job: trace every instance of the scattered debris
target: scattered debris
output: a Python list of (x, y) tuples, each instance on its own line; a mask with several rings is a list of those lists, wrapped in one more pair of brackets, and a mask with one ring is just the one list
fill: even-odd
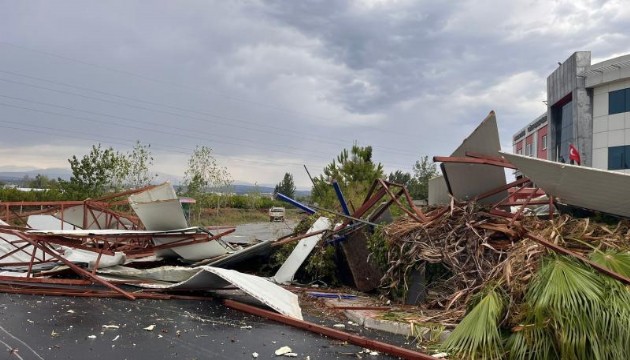
[(276, 351), (275, 349), (275, 355), (278, 356), (284, 355), (292, 352), (292, 349), (288, 346), (284, 346), (280, 348), (279, 347)]

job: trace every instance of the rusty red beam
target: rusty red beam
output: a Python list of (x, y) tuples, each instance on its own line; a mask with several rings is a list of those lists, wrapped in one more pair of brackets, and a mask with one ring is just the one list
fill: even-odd
[(108, 249), (101, 249), (93, 247), (83, 245), (83, 241), (73, 239), (69, 239), (59, 236), (34, 236), (33, 238), (40, 242), (47, 243), (51, 243), (65, 246), (83, 250), (98, 253), (102, 253), (106, 255), (115, 255), (114, 252)]
[[(32, 295), (55, 296), (85, 297), (104, 298), (120, 298), (124, 297), (120, 293), (109, 290), (99, 290), (91, 289), (87, 290), (83, 289), (53, 288), (46, 287), (32, 288), (17, 287), (4, 286), (0, 283), (0, 292)], [(142, 291), (133, 293), (137, 299), (170, 300), (181, 300), (204, 301), (213, 301), (213, 297), (171, 294), (155, 292), (147, 292)]]
[[(520, 206), (524, 203), (521, 201), (513, 201), (509, 202), (501, 202), (499, 206)], [(526, 204), (531, 205), (545, 205), (549, 204), (549, 201), (547, 200), (533, 200), (535, 201), (530, 201)]]
[(149, 185), (138, 189), (134, 189), (121, 192), (103, 196), (96, 199), (90, 200), (87, 201), (100, 202), (104, 202), (108, 200), (114, 199), (119, 197), (126, 196), (134, 194), (148, 190), (156, 187), (158, 185)]
[(529, 203), (536, 192), (535, 191), (530, 193), (518, 210), (510, 221), (509, 224), (511, 226), (513, 225), (517, 218), (521, 217), (524, 210)]
[(514, 169), (518, 169), (513, 165), (504, 161), (498, 161), (487, 159), (481, 159), (469, 157), (454, 157), (434, 156), (433, 159), (434, 162), (449, 163), (475, 164), (480, 165), (487, 165), (500, 167)]
[(401, 191), (397, 196), (391, 192), (391, 191), (387, 185), (382, 179), (378, 179), (377, 181), (379, 181), (391, 199), (393, 199), (395, 203), (399, 206), (401, 210), (408, 214), (411, 217), (417, 221), (421, 223), (426, 222), (427, 218), (422, 215), (422, 217), (421, 217), (405, 208), (399, 200), (398, 197), (403, 194), (402, 193)]
[(34, 251), (38, 249), (63, 263), (78, 275), (90, 279), (94, 282), (109, 288), (119, 293), (126, 298), (131, 300), (135, 300), (135, 296), (101, 278), (79, 267), (66, 259), (61, 255), (49, 247), (45, 244), (41, 244), (40, 242), (16, 231), (13, 234), (28, 242), (35, 248)]
[(34, 201), (32, 202), (22, 201), (4, 202), (3, 200), (2, 205), (7, 207), (20, 206), (50, 206), (73, 205), (81, 205), (85, 202), (81, 201)]
[(246, 304), (231, 300), (224, 300), (223, 303), (228, 307), (276, 321), (281, 323), (317, 333), (323, 335), (360, 346), (403, 358), (408, 359), (434, 360), (435, 358), (426, 354), (370, 339), (360, 336), (333, 329), (306, 321), (293, 318)]
[(26, 285), (37, 284), (51, 284), (74, 285), (89, 285), (93, 283), (87, 280), (75, 279), (64, 279), (52, 278), (32, 277), (28, 278), (22, 277), (4, 276), (0, 276), (0, 283), (22, 284)]
[(558, 253), (572, 257), (577, 259), (601, 273), (619, 281), (627, 285), (630, 285), (630, 278), (624, 276), (598, 264), (577, 253), (565, 248), (545, 240), (539, 236), (526, 232), (525, 236), (530, 239)]
[[(507, 190), (514, 187), (524, 184), (530, 181), (528, 178), (521, 178), (521, 179), (511, 182), (507, 184), (488, 191), (479, 195), (476, 196), (475, 200), (480, 200)], [(511, 197), (514, 194), (510, 194)]]
[(329, 231), (328, 229), (325, 229), (308, 233), (307, 233), (297, 236), (291, 237), (281, 240), (276, 241), (271, 244), (272, 247), (276, 247), (284, 245), (288, 243), (289, 243), (300, 240), (304, 238), (312, 236), (321, 234), (327, 231)]
[[(372, 197), (368, 199), (362, 204), (360, 208), (355, 211), (351, 216), (355, 218), (360, 218), (371, 208), (379, 201), (381, 200), (386, 193), (385, 189), (380, 188)], [(339, 227), (340, 229), (345, 227), (353, 220), (349, 219), (346, 219), (343, 224)], [(376, 186), (377, 182), (375, 181), (373, 185)]]
[(468, 158), (469, 157), (480, 159), (485, 159), (494, 161), (499, 162), (503, 162), (512, 165), (508, 160), (500, 156), (493, 156), (471, 151), (466, 151), (465, 154)]

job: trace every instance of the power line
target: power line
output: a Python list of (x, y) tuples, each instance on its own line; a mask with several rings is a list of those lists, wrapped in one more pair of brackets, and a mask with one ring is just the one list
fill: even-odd
[[(134, 122), (153, 126), (156, 124), (149, 121), (145, 121), (98, 112), (64, 106), (17, 97), (0, 94), (0, 96), (9, 99), (16, 100), (28, 103), (41, 105), (78, 112), (81, 112), (93, 115)], [(168, 125), (160, 125), (164, 128), (168, 128), (188, 132), (192, 132), (196, 135), (190, 135), (163, 131), (152, 128), (139, 127), (123, 123), (111, 122), (116, 125), (125, 126), (141, 130), (179, 136), (189, 138), (206, 141), (210, 138), (216, 138), (216, 134), (205, 131), (196, 129), (189, 129)], [(236, 145), (260, 150), (260, 146), (253, 146), (245, 139), (227, 135), (221, 135), (222, 138), (231, 138), (244, 143), (235, 143), (222, 140), (212, 140), (216, 142), (232, 145)], [(284, 145), (263, 143), (258, 143), (265, 145), (284, 149), (282, 151), (278, 150), (268, 150), (286, 155), (287, 150), (294, 150), (305, 154), (312, 155), (312, 152), (307, 152), (299, 148)], [(47, 113), (57, 116), (63, 116), (102, 124), (100, 121), (88, 118), (69, 115), (51, 112)], [(205, 137), (199, 136), (199, 134), (204, 134)], [(17, 108), (24, 109), (21, 106)]]
[[(154, 78), (144, 75), (128, 71), (80, 60), (65, 56), (36, 49), (34, 49), (4, 41), (0, 41), (0, 45), (8, 46), (25, 51), (37, 53), (67, 61), (81, 64), (87, 66), (114, 72), (138, 78), (147, 81), (163, 85), (185, 89), (197, 96), (199, 93), (203, 93), (209, 91), (206, 89), (201, 89), (178, 83)], [(318, 119), (330, 121), (336, 121), (336, 119), (310, 114), (262, 102), (232, 96), (221, 93), (217, 91), (209, 90), (213, 94), (228, 99), (232, 101), (243, 102), (277, 111)], [(409, 134), (395, 132), (388, 129), (380, 128), (367, 125), (363, 125), (376, 131), (386, 132), (401, 136), (412, 138)]]
[[(89, 91), (104, 95), (137, 102), (193, 113), (221, 120), (226, 120), (230, 122), (219, 122), (219, 124), (232, 127), (251, 130), (252, 125), (258, 131), (277, 135), (277, 131), (298, 135), (300, 137), (308, 140), (342, 146), (347, 146), (347, 142), (340, 140), (334, 141), (326, 141), (319, 137), (312, 137), (306, 136), (301, 132), (281, 127), (277, 127), (269, 124), (262, 126), (253, 122), (241, 119), (181, 107), (125, 96), (94, 89), (51, 80), (18, 73), (10, 71), (0, 70), (0, 73), (23, 77), (29, 79), (72, 88), (85, 91)], [(13, 80), (0, 78), (0, 81), (31, 87), (78, 97), (126, 106), (146, 111), (161, 113), (178, 117), (182, 117), (199, 121), (206, 121), (209, 119), (190, 116), (157, 109), (140, 106), (127, 103), (80, 94), (33, 84), (26, 83)], [(377, 146), (380, 151), (408, 155), (407, 152), (392, 148)], [(233, 122), (247, 124), (248, 127), (237, 126)], [(276, 131), (270, 131), (271, 128)]]

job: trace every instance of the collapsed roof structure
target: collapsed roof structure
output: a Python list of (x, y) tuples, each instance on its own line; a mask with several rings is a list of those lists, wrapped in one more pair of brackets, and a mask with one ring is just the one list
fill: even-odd
[[(211, 266), (162, 266), (157, 260), (161, 258), (176, 258), (183, 262), (192, 263), (202, 260), (225, 259), (234, 254), (242, 256), (238, 249), (220, 239), (234, 228), (214, 235), (202, 227), (189, 227), (175, 191), (169, 182), (135, 191), (112, 195), (107, 201), (129, 195), (128, 203), (136, 215), (112, 210), (126, 201), (110, 202), (97, 201), (48, 203), (43, 204), (21, 203), (20, 206), (39, 206), (40, 210), (29, 212), (37, 216), (32, 222), (24, 218), (24, 214), (11, 211), (11, 207), (18, 204), (4, 203), (6, 218), (36, 224), (52, 225), (55, 229), (31, 229), (10, 225), (3, 221), (0, 225), (0, 291), (24, 293), (57, 294), (61, 293), (100, 296), (118, 296), (130, 299), (141, 298), (169, 298), (156, 293), (139, 290), (130, 291), (122, 285), (151, 289), (162, 289), (172, 291), (203, 290), (220, 295), (227, 293), (224, 289), (240, 289), (249, 301), (256, 302), (296, 319), (303, 319), (296, 295), (263, 278)], [(142, 263), (142, 270), (133, 267)], [(52, 215), (43, 217), (44, 212)]]

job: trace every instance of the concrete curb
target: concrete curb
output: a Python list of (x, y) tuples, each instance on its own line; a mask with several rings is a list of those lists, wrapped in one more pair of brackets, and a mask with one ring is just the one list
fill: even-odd
[[(343, 314), (351, 321), (365, 328), (377, 330), (409, 337), (414, 337), (421, 333), (428, 339), (431, 335), (432, 329), (423, 327), (417, 327), (413, 328), (412, 323), (399, 321), (388, 320), (380, 318), (388, 311), (384, 310), (350, 310), (346, 309)], [(362, 298), (358, 297), (353, 299), (324, 299), (325, 304), (333, 308), (338, 307), (363, 306), (367, 307), (374, 306), (369, 298)], [(439, 342), (445, 341), (452, 331), (443, 329), (439, 335)]]

